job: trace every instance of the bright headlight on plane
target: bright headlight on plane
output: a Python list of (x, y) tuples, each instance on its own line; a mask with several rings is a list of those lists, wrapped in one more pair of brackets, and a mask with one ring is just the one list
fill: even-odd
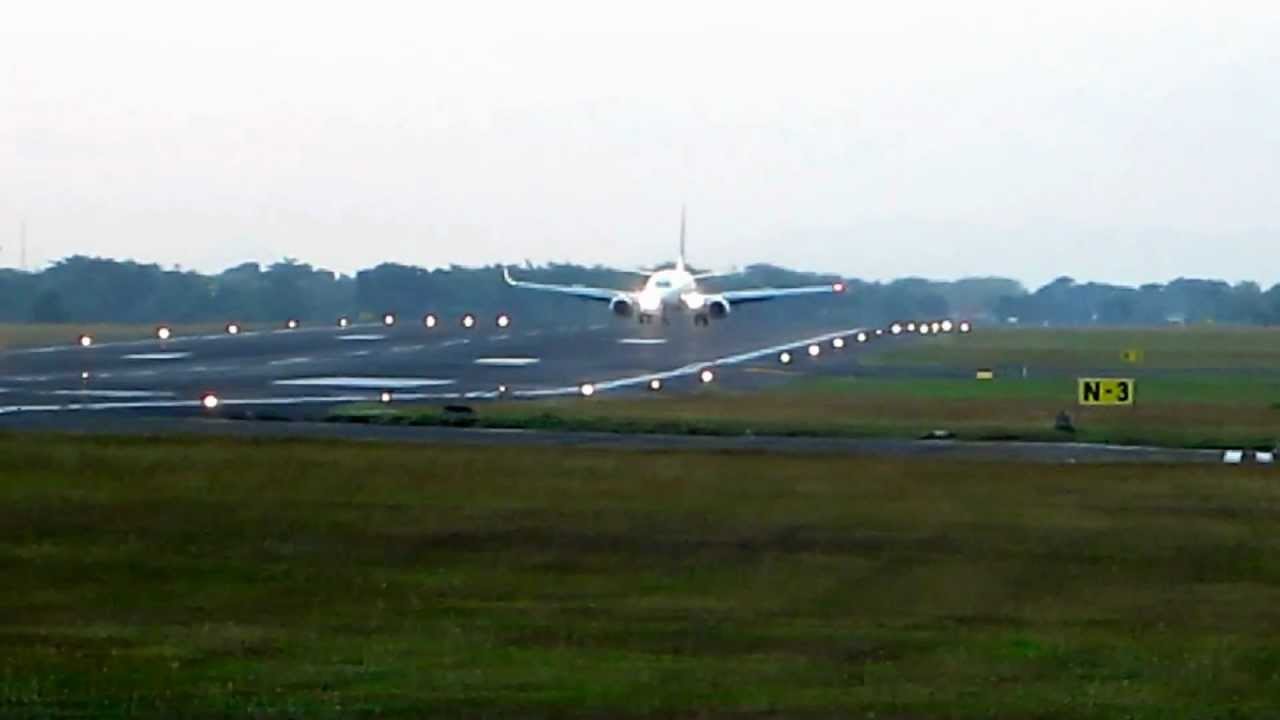
[(350, 321), (348, 317), (343, 316), (338, 319), (337, 323), (339, 328), (346, 328), (350, 325)]
[(701, 310), (706, 304), (706, 297), (700, 293), (694, 292), (684, 295), (683, 299), (687, 307), (692, 310)]
[(240, 326), (236, 323), (232, 322), (233, 323), (228, 323), (225, 329), (227, 334), (232, 335), (238, 335), (241, 330)]
[(662, 380), (655, 378), (649, 381), (648, 386), (649, 390), (656, 392), (662, 390)]
[(469, 329), (473, 328), (476, 323), (476, 319), (474, 315), (469, 313), (464, 315), (461, 319), (461, 323), (462, 327)]
[(300, 323), (297, 319), (290, 318), (286, 323), (286, 328), (290, 330), (297, 329)]
[(384, 404), (388, 404), (392, 401), (393, 397), (392, 392), (384, 390), (380, 393), (379, 397), (379, 401)]
[(900, 335), (903, 331), (903, 326), (899, 323), (893, 323), (889, 331), (894, 335)]
[(495, 322), (498, 328), (503, 329), (507, 328), (511, 325), (511, 320), (509, 316), (504, 313), (498, 315)]
[(836, 337), (832, 342), (833, 347), (836, 349), (843, 349), (846, 343), (843, 337)]
[(648, 313), (655, 312), (660, 309), (662, 300), (660, 295), (649, 293), (641, 293), (638, 299), (638, 303), (641, 310)]
[(778, 355), (779, 362), (785, 365), (791, 363), (793, 359), (791, 353), (787, 351), (783, 351)]
[(859, 343), (864, 343), (868, 341), (868, 336), (866, 332), (858, 332), (856, 336), (856, 341)]
[(382, 319), (383, 325), (389, 327), (394, 325), (396, 321), (396, 316), (392, 313), (385, 313)]
[(438, 323), (438, 318), (433, 314), (429, 313), (424, 316), (423, 320), (423, 324), (427, 329), (431, 329), (436, 327)]
[(710, 368), (705, 368), (699, 374), (699, 380), (704, 384), (710, 383), (716, 378), (714, 373)]
[(200, 401), (202, 407), (207, 410), (212, 410), (218, 408), (221, 402), (217, 395), (211, 392), (203, 394)]
[(78, 343), (81, 347), (86, 348), (91, 347), (93, 343), (93, 340), (91, 336), (86, 334), (83, 334), (78, 337)]
[(159, 340), (166, 341), (172, 337), (172, 332), (170, 328), (166, 326), (157, 327), (156, 335)]
[(967, 333), (971, 332), (972, 328), (971, 324), (967, 321), (962, 321), (959, 325), (959, 331), (962, 333)]
[(807, 352), (810, 357), (818, 357), (821, 352), (821, 347), (816, 344), (810, 344), (807, 349)]
[(952, 321), (948, 319), (941, 322), (941, 330), (946, 333), (950, 333), (954, 329), (954, 325)]
[(580, 394), (584, 397), (590, 397), (594, 395), (596, 391), (595, 386), (591, 383), (583, 383), (579, 388)]

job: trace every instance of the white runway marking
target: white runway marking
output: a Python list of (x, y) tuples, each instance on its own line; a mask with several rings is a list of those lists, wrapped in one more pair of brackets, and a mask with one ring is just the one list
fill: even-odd
[(271, 361), (267, 364), (271, 366), (283, 366), (310, 363), (314, 360), (309, 357), (295, 357)]
[(395, 353), (402, 353), (422, 351), (426, 345), (411, 345), (409, 346), (396, 346), (390, 349), (390, 352)]
[(192, 352), (157, 352), (155, 353), (137, 353), (124, 355), (121, 359), (132, 360), (174, 360), (187, 358), (192, 356)]
[(594, 331), (603, 330), (609, 326), (606, 324), (593, 324), (588, 327), (588, 331)]
[(131, 399), (152, 398), (173, 397), (174, 393), (161, 391), (90, 389), (82, 389), (78, 390), (55, 390), (49, 394), (60, 396), (96, 397), (114, 399)]
[(443, 342), (438, 346), (442, 348), (466, 344), (470, 343), (470, 339), (463, 338), (461, 339), (456, 339)]
[(337, 336), (339, 340), (361, 342), (378, 341), (386, 339), (386, 335), (380, 334), (350, 334)]
[(371, 351), (365, 350), (360, 350), (362, 351), (357, 351), (349, 353), (349, 357), (361, 357), (369, 355)]
[(483, 357), (474, 359), (474, 364), (489, 366), (512, 367), (519, 367), (537, 364), (540, 362), (540, 358), (522, 357)]
[(667, 343), (667, 340), (663, 338), (622, 338), (617, 341), (621, 344), (646, 345), (657, 345)]
[(495, 342), (502, 341), (510, 339), (510, 334), (499, 334), (501, 335), (496, 335), (489, 338), (491, 342)]
[(372, 377), (340, 376), (334, 377), (295, 378), (274, 381), (273, 385), (288, 386), (349, 388), (354, 389), (375, 389), (380, 390), (430, 387), (455, 384), (453, 379), (416, 378)]

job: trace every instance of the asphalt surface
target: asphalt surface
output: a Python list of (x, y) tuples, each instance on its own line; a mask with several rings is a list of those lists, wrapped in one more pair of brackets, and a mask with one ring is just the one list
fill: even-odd
[[(146, 415), (201, 415), (200, 398), (214, 393), (225, 407), (272, 408), (274, 413), (297, 419), (323, 417), (327, 408), (345, 402), (376, 399), (387, 390), (398, 400), (484, 399), (496, 397), (501, 386), (514, 398), (577, 394), (585, 382), (601, 392), (646, 392), (650, 380), (661, 379), (664, 392), (679, 392), (697, 385), (702, 369), (712, 368), (716, 382), (743, 389), (768, 385), (825, 364), (828, 370), (856, 364), (856, 328), (799, 322), (786, 328), (758, 326), (735, 318), (706, 329), (673, 322), (670, 326), (642, 326), (605, 316), (590, 326), (542, 327), (496, 327), (492, 318), (480, 319), (472, 330), (445, 321), (430, 330), (419, 321), (344, 327), (331, 326), (257, 330), (247, 327), (238, 335), (221, 334), (184, 337), (176, 327), (172, 339), (79, 346), (74, 344), (0, 352), (0, 417), (9, 426), (33, 415), (90, 412), (106, 417)], [(796, 361), (788, 367), (778, 362), (778, 353), (791, 347)], [(815, 360), (803, 350), (811, 343), (821, 343), (824, 353)], [(834, 337), (848, 337), (848, 347), (838, 354), (830, 344)]]

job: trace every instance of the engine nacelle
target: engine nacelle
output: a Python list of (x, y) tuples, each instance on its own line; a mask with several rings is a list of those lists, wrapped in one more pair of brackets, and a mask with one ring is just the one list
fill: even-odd
[(610, 310), (616, 315), (622, 317), (631, 317), (634, 313), (635, 308), (632, 302), (628, 299), (624, 297), (615, 297), (610, 302)]
[(706, 298), (706, 306), (708, 315), (715, 319), (722, 319), (728, 316), (730, 312), (730, 304), (726, 299), (720, 296), (714, 296)]

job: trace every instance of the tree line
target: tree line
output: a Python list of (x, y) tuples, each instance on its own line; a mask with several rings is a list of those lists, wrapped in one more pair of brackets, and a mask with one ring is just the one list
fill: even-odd
[[(451, 267), (434, 269), (387, 263), (349, 275), (336, 274), (289, 258), (266, 266), (248, 262), (213, 275), (126, 261), (74, 255), (37, 272), (0, 270), (0, 322), (81, 323), (118, 323), (281, 322), (287, 318), (329, 322), (340, 316), (378, 316), (387, 311), (410, 315), (513, 312), (527, 322), (574, 323), (600, 318), (601, 307), (572, 298), (512, 289), (502, 281), (500, 267)], [(781, 287), (845, 281), (849, 291), (837, 297), (815, 296), (753, 306), (753, 322), (785, 322), (802, 312), (806, 318), (877, 324), (903, 319), (954, 317), (1038, 325), (1160, 325), (1172, 323), (1280, 324), (1280, 284), (1265, 291), (1253, 281), (1233, 285), (1220, 280), (1188, 279), (1131, 287), (1059, 278), (1033, 291), (1008, 278), (988, 277), (944, 281), (910, 278), (878, 283), (796, 271), (761, 263), (730, 277), (704, 281), (706, 291), (765, 286)], [(527, 265), (514, 271), (523, 278), (541, 282), (638, 289), (643, 277), (605, 267), (567, 264)]]

